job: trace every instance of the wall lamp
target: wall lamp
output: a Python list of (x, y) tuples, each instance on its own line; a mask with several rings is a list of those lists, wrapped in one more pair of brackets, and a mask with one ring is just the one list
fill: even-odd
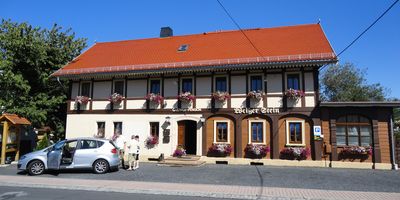
[(169, 116), (168, 115), (165, 119), (165, 122), (168, 124), (170, 124), (171, 117)]
[(205, 123), (205, 119), (202, 115), (202, 117), (200, 117), (200, 123), (203, 124)]

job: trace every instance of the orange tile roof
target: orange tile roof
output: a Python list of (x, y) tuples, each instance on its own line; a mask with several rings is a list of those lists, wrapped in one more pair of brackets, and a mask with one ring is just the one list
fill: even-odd
[(2, 121), (6, 119), (12, 123), (14, 125), (31, 125), (31, 122), (25, 118), (23, 117), (21, 117), (15, 114), (10, 114), (6, 113), (0, 116), (0, 121)]
[[(110, 42), (97, 43), (64, 67), (52, 75), (59, 76), (74, 74), (101, 73), (107, 72), (164, 69), (186, 67), (196, 67), (214, 65), (221, 65), (237, 63), (279, 62), (286, 61), (327, 60), (336, 60), (336, 56), (320, 25), (318, 24), (311, 24), (307, 25), (301, 25), (271, 28), (249, 29), (244, 31), (262, 55), (261, 57), (250, 43), (240, 31), (222, 31), (191, 35), (175, 36), (164, 38), (156, 38)], [(177, 52), (178, 48), (185, 44), (189, 45), (187, 51), (183, 52)]]

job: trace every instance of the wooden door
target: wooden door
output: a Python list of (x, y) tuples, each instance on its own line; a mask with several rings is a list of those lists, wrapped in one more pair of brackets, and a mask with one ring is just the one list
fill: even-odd
[(181, 145), (184, 149), (185, 147), (185, 122), (183, 121), (179, 121), (178, 124), (178, 145)]

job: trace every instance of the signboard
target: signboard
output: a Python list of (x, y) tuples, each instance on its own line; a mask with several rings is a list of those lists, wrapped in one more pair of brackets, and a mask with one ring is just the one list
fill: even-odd
[(201, 110), (201, 108), (173, 108), (172, 111), (175, 112), (200, 112)]
[(280, 112), (279, 108), (234, 108), (234, 113), (237, 114), (278, 114)]
[(314, 138), (314, 140), (322, 140), (323, 136), (322, 133), (321, 126), (313, 126)]
[(170, 129), (164, 129), (163, 132), (163, 143), (166, 144), (170, 142)]

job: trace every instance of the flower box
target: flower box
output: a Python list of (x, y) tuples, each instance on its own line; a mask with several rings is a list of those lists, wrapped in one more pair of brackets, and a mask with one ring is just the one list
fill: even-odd
[(223, 102), (226, 101), (226, 100), (231, 98), (230, 94), (228, 92), (224, 92), (219, 91), (212, 93), (212, 99), (216, 100), (217, 101)]
[(359, 146), (346, 146), (341, 150), (341, 154), (346, 155), (372, 155), (373, 151), (373, 148), (369, 146), (365, 147)]
[(146, 95), (145, 98), (147, 100), (150, 102), (157, 104), (162, 104), (164, 101), (164, 96), (163, 98), (160, 94), (150, 93)]
[(263, 144), (247, 144), (244, 151), (245, 151), (245, 157), (250, 158), (260, 158), (258, 159), (268, 156), (266, 155), (270, 152), (270, 148), (267, 146)]
[(180, 145), (178, 145), (178, 146), (174, 152), (172, 156), (175, 157), (181, 157), (186, 155), (186, 150)]
[(285, 96), (289, 98), (290, 99), (294, 99), (296, 100), (305, 96), (305, 93), (301, 90), (299, 90), (289, 89), (285, 91)]
[(156, 136), (150, 136), (146, 138), (145, 142), (145, 146), (148, 150), (149, 149), (153, 148), (158, 145), (159, 141), (158, 142), (158, 137)]
[(247, 95), (248, 98), (253, 99), (259, 101), (262, 99), (265, 93), (262, 91), (258, 90), (256, 91), (250, 91)]
[(124, 98), (121, 94), (115, 93), (114, 93), (109, 97), (108, 101), (109, 99), (110, 103), (117, 105), (121, 103)]
[(216, 157), (224, 157), (228, 156), (232, 153), (233, 149), (230, 144), (220, 144), (216, 143), (209, 147), (207, 156)]
[(297, 147), (289, 147), (282, 149), (280, 153), (280, 157), (281, 159), (294, 160), (306, 160), (311, 153), (309, 148)]
[(81, 105), (86, 105), (91, 99), (89, 97), (85, 96), (77, 96), (75, 99), (75, 103), (77, 103)]
[(189, 92), (183, 92), (185, 93), (180, 93), (177, 98), (179, 101), (189, 103), (193, 102), (195, 100), (195, 96), (193, 95)]

